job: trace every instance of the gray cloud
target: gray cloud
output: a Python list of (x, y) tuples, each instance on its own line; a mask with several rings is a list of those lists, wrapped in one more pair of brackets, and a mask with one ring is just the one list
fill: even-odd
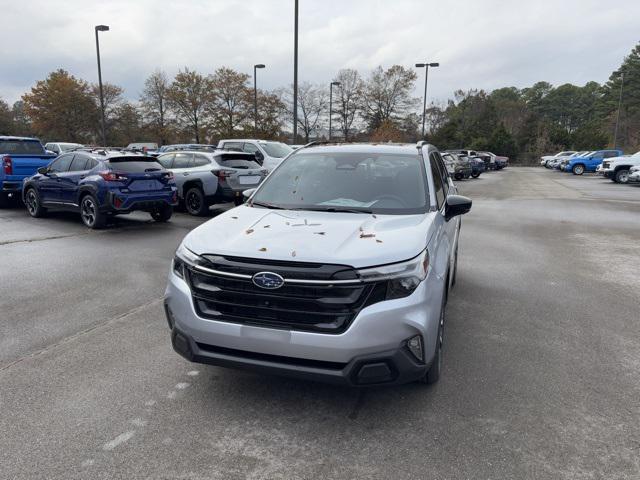
[[(300, 0), (300, 80), (328, 83), (338, 68), (351, 67), (366, 72), (378, 64), (411, 66), (418, 61), (439, 61), (442, 66), (431, 74), (429, 88), (429, 99), (446, 100), (456, 88), (493, 88), (512, 85), (522, 87), (543, 79), (555, 84), (568, 82), (582, 84), (590, 80), (605, 81), (637, 42), (640, 4), (637, 0), (611, 0), (604, 5), (598, 0), (533, 1), (473, 0), (436, 1), (432, 0)], [(222, 64), (251, 74), (253, 63), (266, 63), (268, 68), (260, 73), (260, 85), (265, 88), (281, 87), (292, 83), (293, 0), (107, 0), (26, 0), (21, 2), (0, 0), (0, 38), (0, 97), (12, 102), (55, 68), (64, 68), (88, 81), (97, 81), (93, 25), (101, 23), (111, 25), (111, 31), (100, 35), (104, 80), (125, 86), (127, 97), (136, 99), (148, 74), (159, 66), (172, 75), (185, 66), (209, 73)]]

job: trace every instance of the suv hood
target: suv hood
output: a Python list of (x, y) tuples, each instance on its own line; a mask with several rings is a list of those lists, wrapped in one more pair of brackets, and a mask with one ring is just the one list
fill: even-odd
[(197, 254), (212, 254), (251, 258), (266, 258), (275, 260), (341, 264), (359, 268), (399, 262), (415, 257), (426, 247), (433, 232), (433, 220), (436, 213), (432, 212), (418, 215), (381, 215), (303, 211), (271, 210), (244, 205), (230, 210), (203, 224), (188, 234), (184, 241), (185, 247)]

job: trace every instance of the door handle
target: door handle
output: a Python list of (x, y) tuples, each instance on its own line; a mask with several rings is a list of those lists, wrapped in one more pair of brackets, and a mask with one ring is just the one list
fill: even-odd
[(189, 176), (189, 173), (187, 172), (183, 172), (183, 176)]

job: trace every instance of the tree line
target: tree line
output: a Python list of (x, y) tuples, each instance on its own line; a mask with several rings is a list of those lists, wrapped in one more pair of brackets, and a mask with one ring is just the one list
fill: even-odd
[[(443, 104), (432, 103), (427, 109), (427, 140), (442, 148), (468, 148), (493, 151), (525, 162), (544, 153), (561, 149), (592, 149), (615, 145), (629, 151), (640, 148), (640, 47), (639, 43), (606, 83), (589, 82), (583, 86), (568, 84), (554, 86), (546, 82), (538, 82), (527, 88), (504, 87), (489, 92), (482, 90), (454, 91), (454, 97)], [(125, 99), (123, 87), (109, 83), (103, 84), (107, 139), (108, 145), (124, 145), (136, 141), (154, 141), (158, 143), (214, 143), (221, 138), (250, 136), (291, 141), (292, 109), (292, 87), (257, 91), (257, 117), (254, 111), (254, 93), (250, 75), (223, 66), (208, 75), (184, 67), (172, 79), (163, 71), (155, 71), (145, 81), (137, 101)], [(414, 95), (418, 78), (416, 71), (398, 64), (385, 69), (380, 66), (364, 75), (354, 69), (341, 69), (333, 78), (332, 124), (334, 137), (346, 141), (385, 141), (414, 142), (420, 138), (421, 99)], [(40, 81), (11, 106), (0, 99), (0, 134), (35, 135), (43, 139), (98, 144), (100, 137), (99, 87), (60, 69)], [(303, 143), (313, 139), (326, 139), (329, 120), (329, 86), (302, 81), (298, 89), (298, 137), (294, 143)]]

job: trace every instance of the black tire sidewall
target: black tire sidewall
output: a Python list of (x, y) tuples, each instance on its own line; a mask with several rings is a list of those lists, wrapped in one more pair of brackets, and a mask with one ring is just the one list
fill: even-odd
[[(199, 187), (192, 187), (187, 190), (185, 196), (184, 205), (186, 210), (190, 215), (197, 216), (201, 216), (205, 214), (208, 209), (202, 189)], [(189, 205), (189, 198), (193, 194), (197, 194), (200, 200), (200, 210), (192, 210)]]

